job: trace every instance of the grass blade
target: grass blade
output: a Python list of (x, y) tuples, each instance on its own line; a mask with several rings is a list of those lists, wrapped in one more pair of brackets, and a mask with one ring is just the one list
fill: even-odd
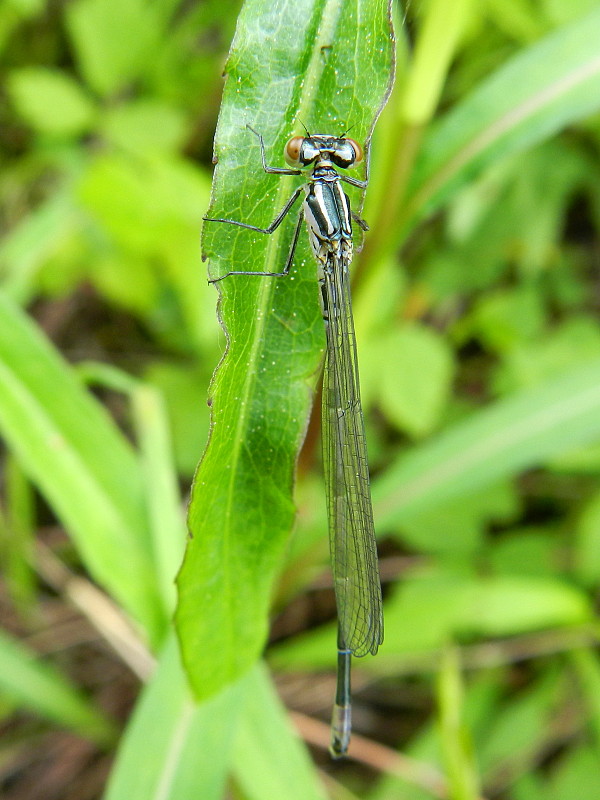
[(24, 646), (17, 643), (4, 633), (0, 632), (0, 687), (2, 694), (16, 701), (19, 705), (74, 731), (80, 735), (106, 746), (115, 736), (117, 731), (108, 720), (76, 689), (53, 667), (38, 660), (36, 655), (27, 650)]
[(32, 322), (4, 296), (0, 294), (0, 430), (30, 478), (45, 496), (73, 538), (90, 572), (141, 623), (152, 637), (158, 637), (164, 623), (164, 614), (156, 588), (143, 494), (143, 480), (139, 464), (133, 450), (102, 407), (83, 388), (67, 363), (62, 360)]
[(239, 685), (232, 686), (210, 701), (200, 705), (195, 704), (190, 694), (182, 668), (176, 642), (173, 636), (165, 647), (155, 674), (143, 693), (125, 735), (104, 800), (189, 800), (196, 797), (205, 800), (219, 800), (223, 795), (242, 692)]
[(265, 667), (262, 665), (253, 670), (244, 683), (248, 690), (235, 741), (233, 768), (234, 775), (248, 800), (260, 800), (272, 797), (284, 797), (288, 800), (324, 800), (325, 794), (323, 789), (318, 783), (305, 746), (299, 740), (283, 708)]
[(600, 435), (600, 360), (591, 360), (585, 365), (564, 374), (559, 378), (499, 401), (462, 422), (395, 462), (373, 486), (375, 511), (380, 530), (452, 498), (470, 494), (503, 478), (515, 475), (521, 470), (542, 464), (548, 458), (583, 444), (595, 441)]
[(590, 12), (566, 26), (561, 27), (516, 56), (486, 80), (458, 106), (449, 112), (426, 136), (416, 163), (408, 216), (430, 213), (436, 210), (453, 191), (482, 169), (501, 158), (523, 150), (549, 137), (573, 122), (590, 115), (600, 107), (600, 56), (597, 45), (600, 34), (600, 9), (596, 6)]

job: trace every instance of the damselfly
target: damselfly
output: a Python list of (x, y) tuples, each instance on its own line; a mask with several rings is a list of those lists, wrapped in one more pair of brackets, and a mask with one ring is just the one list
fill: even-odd
[(368, 183), (368, 157), (365, 181), (339, 174), (336, 168), (349, 169), (364, 160), (361, 146), (351, 138), (308, 134), (291, 138), (285, 147), (284, 156), (291, 169), (267, 166), (263, 137), (251, 128), (260, 141), (262, 165), (266, 173), (280, 175), (301, 175), (303, 169), (312, 165), (312, 173), (307, 182), (296, 189), (282, 210), (266, 229), (231, 219), (204, 218), (213, 222), (223, 222), (267, 234), (275, 232), (304, 190), (305, 198), (297, 220), (286, 264), (280, 273), (232, 271), (210, 281), (214, 283), (232, 275), (285, 276), (290, 270), (303, 218), (307, 221), (310, 243), (319, 267), (320, 296), (327, 344), (323, 383), (322, 419), (323, 458), (326, 483), (330, 547), (338, 616), (338, 669), (330, 751), (335, 758), (347, 753), (351, 731), (350, 663), (352, 655), (359, 657), (376, 652), (383, 639), (383, 614), (370, 488), (364, 423), (360, 395), (356, 346), (351, 304), (349, 269), (353, 254), (352, 219), (364, 230), (368, 230), (366, 223), (352, 211), (341, 182), (365, 189)]

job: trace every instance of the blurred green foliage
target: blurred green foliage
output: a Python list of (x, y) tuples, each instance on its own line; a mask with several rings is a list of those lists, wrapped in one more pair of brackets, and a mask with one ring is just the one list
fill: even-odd
[[(80, 287), (89, 286), (109, 308), (135, 315), (144, 332), (143, 353), (131, 353), (127, 366), (149, 371), (171, 399), (170, 410), (175, 429), (177, 464), (184, 475), (191, 475), (206, 437), (205, 387), (219, 354), (218, 329), (214, 313), (214, 292), (208, 288), (199, 260), (199, 224), (209, 202), (210, 174), (206, 167), (221, 88), (220, 68), (233, 32), (235, 8), (225, 16), (217, 2), (205, 2), (182, 9), (177, 2), (108, 2), (94, 0), (61, 6), (17, 2), (4, 4), (0, 23), (3, 45), (4, 102), (1, 122), (2, 172), (0, 183), (3, 229), (0, 251), (0, 270), (4, 292), (22, 305), (41, 297), (66, 298)], [(110, 351), (127, 349), (116, 340), (104, 343)], [(184, 434), (178, 421), (188, 418)], [(200, 369), (195, 382), (189, 376)]]
[[(367, 782), (348, 770), (351, 791), (332, 788), (329, 796), (414, 800), (497, 796), (509, 800), (563, 800), (594, 796), (600, 749), (600, 673), (596, 603), (600, 577), (600, 362), (598, 239), (600, 220), (600, 13), (594, 0), (415, 0), (396, 13), (397, 75), (394, 92), (375, 130), (371, 181), (363, 212), (372, 229), (356, 262), (355, 311), (386, 602), (386, 641), (378, 656), (356, 665), (373, 680), (378, 712), (356, 727), (417, 760)], [(173, 582), (186, 543), (179, 481), (187, 487), (208, 438), (207, 386), (226, 345), (200, 255), (201, 218), (210, 204), (212, 139), (221, 100), (223, 64), (234, 32), (237, 3), (127, 0), (6, 0), (0, 7), (0, 430), (5, 443), (0, 532), (6, 595), (15, 612), (6, 629), (23, 634), (42, 628), (49, 585), (85, 612), (138, 676), (149, 680), (152, 652), (160, 662), (126, 730), (107, 798), (220, 798), (229, 779), (243, 798), (326, 797), (305, 751), (294, 738), (264, 666), (255, 667), (200, 705), (192, 701), (170, 630), (175, 600)], [(369, 55), (367, 38), (353, 15), (321, 50), (317, 24), (342, 7), (332, 0), (288, 4), (248, 0), (229, 69), (231, 82), (248, 69), (236, 90), (241, 125), (226, 102), (221, 120), (222, 165), (221, 188), (252, 222), (267, 221), (281, 188), (260, 173), (257, 148), (242, 126), (259, 116), (276, 164), (281, 142), (294, 131), (294, 111), (268, 77), (290, 68), (286, 92), (309, 114), (308, 125), (354, 113), (363, 139), (374, 116), (367, 94), (386, 82), (387, 75), (368, 76), (368, 63), (354, 82), (335, 64), (358, 40), (356, 62)], [(223, 311), (239, 313), (231, 354), (272, 354), (286, 342), (278, 370), (293, 370), (288, 383), (266, 381), (255, 416), (274, 428), (293, 458), (308, 421), (308, 387), (314, 388), (321, 341), (310, 259), (289, 284), (263, 290), (233, 282), (224, 289)], [(265, 540), (248, 539), (240, 567), (227, 552), (229, 574), (250, 583), (261, 558), (269, 561), (269, 580), (256, 580), (260, 609), (241, 602), (250, 624), (232, 637), (265, 631), (268, 600), (281, 612), (327, 565), (325, 508), (311, 432), (296, 480), (297, 521), (285, 558), (267, 537), (276, 512), (291, 519), (291, 483), (240, 458), (241, 519), (258, 511), (248, 487), (272, 491), (273, 513), (262, 512)], [(110, 749), (115, 727), (79, 683), (37, 657), (5, 633), (0, 640), (0, 681), (6, 725), (24, 708)], [(73, 549), (60, 556), (95, 580), (137, 627), (121, 640), (99, 598), (81, 603), (32, 543), (50, 513), (68, 531)], [(272, 670), (303, 670), (311, 675), (306, 692), (335, 658), (333, 627), (325, 625), (288, 638), (268, 651)], [(207, 559), (186, 584), (199, 595), (197, 615), (223, 602), (224, 587), (209, 584), (214, 563)], [(215, 451), (207, 485), (195, 484), (198, 507), (223, 490), (229, 455)], [(292, 46), (299, 59), (322, 67), (327, 81), (315, 101), (292, 62)], [(260, 292), (272, 336), (260, 352), (252, 291)], [(212, 412), (222, 425), (238, 425), (234, 399), (224, 391)], [(247, 65), (250, 24), (274, 38)], [(232, 258), (256, 259), (262, 243), (231, 238)], [(230, 493), (209, 533), (218, 545), (233, 504)], [(264, 435), (261, 425), (233, 444), (241, 452)], [(308, 19), (306, 39), (293, 39), (293, 14)], [(276, 331), (284, 319), (297, 352)], [(199, 638), (189, 646), (209, 655), (211, 644)], [(232, 676), (211, 676), (213, 693)], [(301, 301), (303, 317), (284, 315)], [(40, 510), (36, 490), (50, 507)]]

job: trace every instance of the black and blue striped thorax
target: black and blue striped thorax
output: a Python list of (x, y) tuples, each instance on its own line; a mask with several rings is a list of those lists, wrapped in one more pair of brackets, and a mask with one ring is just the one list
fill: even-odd
[(330, 256), (344, 261), (348, 264), (352, 257), (352, 225), (349, 199), (342, 187), (340, 176), (330, 162), (320, 161), (315, 168), (309, 181), (305, 186), (304, 214), (309, 230), (310, 242), (315, 255), (319, 262), (324, 265)]

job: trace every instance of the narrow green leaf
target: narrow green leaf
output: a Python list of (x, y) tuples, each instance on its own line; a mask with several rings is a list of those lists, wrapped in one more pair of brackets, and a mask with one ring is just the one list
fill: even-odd
[(0, 561), (3, 565), (3, 577), (8, 595), (20, 613), (26, 617), (30, 616), (37, 603), (37, 577), (34, 571), (34, 548), (36, 512), (36, 500), (33, 488), (17, 461), (8, 453), (4, 463), (4, 489), (6, 501), (6, 515), (0, 513)]
[(171, 637), (164, 649), (155, 674), (143, 692), (123, 739), (104, 800), (209, 800), (221, 800), (230, 761), (234, 733), (245, 692), (244, 681), (228, 688), (208, 702), (198, 705), (192, 699), (181, 665), (175, 638)]
[(260, 665), (243, 681), (247, 691), (244, 703), (244, 711), (236, 734), (234, 750), (233, 773), (247, 800), (284, 797), (288, 800), (324, 800), (326, 794), (318, 782), (306, 748), (293, 729), (264, 665)]
[(412, 214), (430, 213), (439, 207), (454, 189), (489, 164), (513, 153), (521, 151), (552, 135), (566, 126), (591, 114), (600, 107), (600, 55), (598, 49), (600, 34), (600, 7), (596, 6), (586, 15), (555, 31), (516, 56), (491, 76), (426, 134), (416, 165), (409, 203)]
[(157, 389), (115, 368), (101, 363), (86, 362), (78, 367), (79, 374), (85, 377), (86, 382), (111, 388), (128, 396), (140, 451), (140, 459), (144, 477), (144, 484), (151, 534), (153, 559), (165, 607), (172, 610), (175, 604), (175, 576), (181, 564), (186, 539), (183, 512), (180, 501), (169, 431), (169, 425), (162, 395)]
[(159, 635), (164, 619), (156, 586), (144, 500), (144, 487), (140, 466), (132, 449), (105, 411), (81, 386), (68, 364), (64, 362), (27, 316), (0, 293), (0, 431), (17, 456), (25, 471), (45, 496), (72, 536), (91, 574), (114, 595), (154, 638)]
[(554, 669), (545, 668), (523, 689), (510, 695), (493, 716), (489, 732), (478, 743), (479, 760), (483, 774), (491, 779), (498, 773), (499, 768), (517, 776), (521, 770), (530, 768), (532, 756), (537, 753), (544, 752), (544, 745), (553, 740), (551, 723), (565, 697), (565, 683)]
[[(195, 470), (199, 453), (206, 440), (206, 434), (209, 429), (209, 409), (206, 403), (206, 376), (205, 369), (206, 359), (200, 359), (196, 367), (187, 362), (162, 361), (151, 364), (145, 371), (144, 377), (154, 386), (158, 387), (166, 402), (169, 416), (169, 430), (172, 438), (177, 467), (176, 473), (185, 476), (192, 476)], [(215, 317), (214, 322), (216, 328), (218, 324)]]
[(408, 124), (417, 126), (426, 123), (431, 117), (436, 109), (446, 76), (459, 39), (472, 12), (472, 0), (455, 0), (449, 4), (446, 0), (433, 0), (424, 7), (424, 17), (416, 44), (412, 65), (408, 75), (399, 110), (399, 117)]
[[(220, 315), (228, 337), (228, 351), (212, 383), (212, 428), (210, 442), (195, 480), (189, 514), (192, 537), (178, 582), (180, 594), (177, 622), (187, 669), (198, 696), (208, 696), (243, 672), (257, 659), (265, 640), (271, 587), (294, 516), (292, 489), (295, 462), (305, 429), (324, 336), (317, 299), (316, 268), (302, 234), (293, 271), (287, 279), (234, 276), (220, 283)], [(304, 124), (314, 131), (343, 133), (350, 124), (354, 138), (365, 141), (389, 87), (392, 54), (387, 0), (312, 0), (301, 3), (252, 0), (243, 7), (226, 69), (227, 78), (215, 146), (217, 161), (210, 214), (265, 225), (274, 218), (301, 179), (280, 179), (261, 170), (258, 142), (244, 124), (251, 123), (265, 138), (268, 162), (281, 165), (284, 142)], [(269, 237), (224, 225), (205, 223), (204, 246), (212, 276), (234, 269), (278, 271), (286, 261), (294, 222), (293, 217)]]
[(437, 685), (441, 745), (448, 782), (448, 792), (451, 800), (478, 800), (479, 796), (478, 787), (479, 781), (469, 732), (464, 720), (464, 692), (460, 668), (459, 653), (456, 648), (449, 646), (443, 649)]
[(583, 509), (577, 524), (575, 543), (575, 564), (579, 578), (587, 584), (597, 584), (600, 580), (600, 492), (596, 492), (592, 497), (588, 499)]
[(115, 737), (116, 731), (112, 724), (75, 688), (53, 667), (43, 662), (23, 646), (12, 640), (4, 633), (0, 632), (0, 692), (15, 700), (18, 705), (36, 713), (72, 730), (80, 735), (105, 745)]
[(176, 602), (175, 579), (182, 560), (186, 538), (184, 519), (184, 510), (180, 501), (166, 411), (162, 396), (155, 388), (139, 383), (132, 397), (133, 413), (141, 454), (147, 490), (147, 502), (157, 575), (166, 607), (173, 610)]
[(0, 247), (0, 273), (3, 289), (11, 298), (23, 304), (31, 300), (38, 289), (36, 279), (42, 266), (72, 233), (77, 224), (77, 212), (74, 206), (71, 190), (68, 184), (57, 189), (48, 199), (41, 203), (25, 217), (11, 230), (4, 235)]
[(401, 522), (402, 518), (432, 508), (448, 499), (467, 495), (524, 469), (539, 465), (549, 458), (579, 445), (596, 441), (600, 436), (600, 360), (594, 359), (583, 366), (496, 403), (469, 418), (398, 460), (372, 487), (379, 529)]

